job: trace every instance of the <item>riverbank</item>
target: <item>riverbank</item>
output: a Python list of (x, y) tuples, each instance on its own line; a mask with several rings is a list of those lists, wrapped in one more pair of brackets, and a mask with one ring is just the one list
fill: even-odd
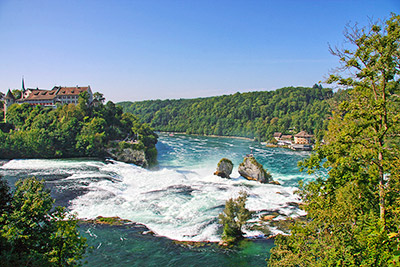
[(181, 134), (180, 135), (198, 136), (208, 137), (225, 138), (236, 139), (240, 140), (257, 141), (254, 139), (245, 137), (231, 136), (227, 136), (213, 135), (195, 134), (189, 134), (185, 132), (164, 132), (161, 131), (156, 133), (160, 133), (165, 134), (172, 135), (178, 134), (177, 135)]

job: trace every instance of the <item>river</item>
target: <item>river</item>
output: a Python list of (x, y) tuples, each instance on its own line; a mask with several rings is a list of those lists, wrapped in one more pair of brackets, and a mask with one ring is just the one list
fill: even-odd
[[(103, 161), (87, 159), (49, 160), (38, 159), (12, 160), (0, 166), (0, 174), (12, 184), (18, 179), (33, 176), (44, 179), (46, 187), (50, 188), (57, 205), (66, 206), (80, 218), (88, 219), (100, 216), (117, 216), (139, 224), (128, 226), (118, 226), (82, 225), (81, 231), (92, 247), (86, 258), (89, 266), (203, 266), (205, 263), (210, 266), (263, 266), (273, 241), (262, 239), (263, 232), (256, 230), (246, 230), (246, 236), (257, 241), (243, 242), (239, 247), (232, 249), (223, 249), (212, 243), (197, 247), (185, 245), (172, 241), (220, 241), (221, 228), (218, 224), (218, 214), (223, 210), (225, 201), (232, 197), (236, 197), (241, 190), (247, 191), (249, 196), (246, 206), (257, 213), (253, 222), (260, 216), (274, 212), (279, 214), (276, 220), (305, 214), (294, 205), (300, 201), (294, 193), (299, 180), (311, 180), (315, 178), (297, 170), (297, 162), (307, 157), (310, 152), (297, 152), (280, 148), (267, 148), (256, 142), (240, 139), (196, 136), (179, 134), (161, 134), (157, 145), (159, 166), (157, 170), (146, 170), (133, 165), (115, 161)], [(241, 178), (236, 169), (245, 155), (253, 152), (255, 157), (272, 175), (281, 185), (263, 184)], [(234, 164), (234, 170), (229, 180), (212, 175), (219, 160), (224, 157), (230, 159)], [(271, 233), (280, 233), (279, 229), (271, 227)], [(146, 234), (150, 230), (156, 234)]]

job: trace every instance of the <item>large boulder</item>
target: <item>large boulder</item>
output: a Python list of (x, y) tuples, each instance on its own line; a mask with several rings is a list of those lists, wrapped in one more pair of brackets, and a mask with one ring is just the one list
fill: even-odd
[(110, 156), (114, 159), (118, 161), (120, 161), (128, 163), (132, 163), (139, 166), (144, 167), (148, 167), (148, 164), (144, 150), (137, 150), (130, 148), (126, 148), (122, 149), (108, 149), (107, 151)]
[(262, 183), (266, 183), (270, 182), (271, 178), (270, 174), (264, 170), (263, 166), (259, 163), (258, 163), (254, 157), (250, 156), (251, 157), (245, 157), (243, 162), (239, 165), (238, 170), (239, 174), (243, 177), (249, 180), (253, 180), (258, 181)]
[(219, 161), (216, 172), (213, 174), (224, 178), (230, 178), (230, 174), (232, 173), (233, 165), (232, 161), (231, 161), (228, 159), (224, 158)]

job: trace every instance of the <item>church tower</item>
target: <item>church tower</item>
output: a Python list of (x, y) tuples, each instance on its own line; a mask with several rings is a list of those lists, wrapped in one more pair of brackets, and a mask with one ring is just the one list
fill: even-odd
[(21, 99), (25, 98), (25, 95), (26, 91), (24, 81), (24, 77), (22, 77), (22, 86)]

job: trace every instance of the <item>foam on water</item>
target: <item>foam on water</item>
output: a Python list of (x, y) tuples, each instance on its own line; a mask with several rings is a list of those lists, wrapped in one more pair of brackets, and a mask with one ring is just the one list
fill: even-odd
[(283, 209), (286, 203), (299, 201), (293, 194), (293, 188), (271, 185), (265, 185), (239, 178), (233, 178), (232, 180), (224, 179), (211, 175), (204, 176), (204, 170), (185, 172), (167, 169), (162, 169), (158, 171), (148, 171), (131, 165), (118, 162), (102, 166), (101, 170), (111, 171), (117, 173), (122, 183), (115, 183), (108, 181), (94, 182), (88, 187), (96, 189), (73, 200), (70, 208), (82, 218), (93, 218), (99, 216), (117, 216), (144, 224), (157, 234), (178, 240), (195, 241), (215, 241), (219, 240), (217, 217), (222, 210), (225, 202), (228, 198), (237, 196), (239, 191), (243, 189), (249, 193), (248, 208), (252, 210), (270, 210)]
[[(0, 167), (0, 174), (17, 176), (21, 173), (26, 172), (47, 175), (59, 175), (63, 177), (51, 180), (52, 185), (59, 183), (62, 190), (75, 190), (86, 189), (83, 193), (71, 199), (69, 208), (81, 218), (91, 219), (100, 216), (116, 216), (143, 224), (157, 234), (173, 239), (188, 241), (219, 241), (221, 228), (218, 224), (218, 214), (222, 212), (226, 200), (237, 196), (242, 189), (250, 194), (246, 206), (252, 211), (276, 210), (283, 214), (290, 216), (303, 215), (301, 211), (287, 204), (300, 201), (294, 193), (297, 187), (287, 186), (302, 178), (301, 174), (297, 174), (292, 170), (296, 163), (287, 163), (288, 159), (297, 160), (305, 157), (290, 151), (280, 150), (268, 150), (250, 141), (227, 139), (183, 136), (178, 135), (174, 137), (160, 136), (159, 153), (160, 170), (151, 171), (129, 164), (114, 161), (106, 162), (87, 160), (13, 160)], [(262, 184), (242, 178), (237, 171), (237, 166), (249, 148), (253, 147), (256, 158), (261, 159), (261, 163), (269, 168), (275, 180), (283, 181), (285, 186)], [(218, 162), (223, 157), (231, 158), (236, 167), (232, 174), (232, 179), (225, 179), (212, 175)], [(259, 232), (247, 232), (247, 236), (258, 236)]]

